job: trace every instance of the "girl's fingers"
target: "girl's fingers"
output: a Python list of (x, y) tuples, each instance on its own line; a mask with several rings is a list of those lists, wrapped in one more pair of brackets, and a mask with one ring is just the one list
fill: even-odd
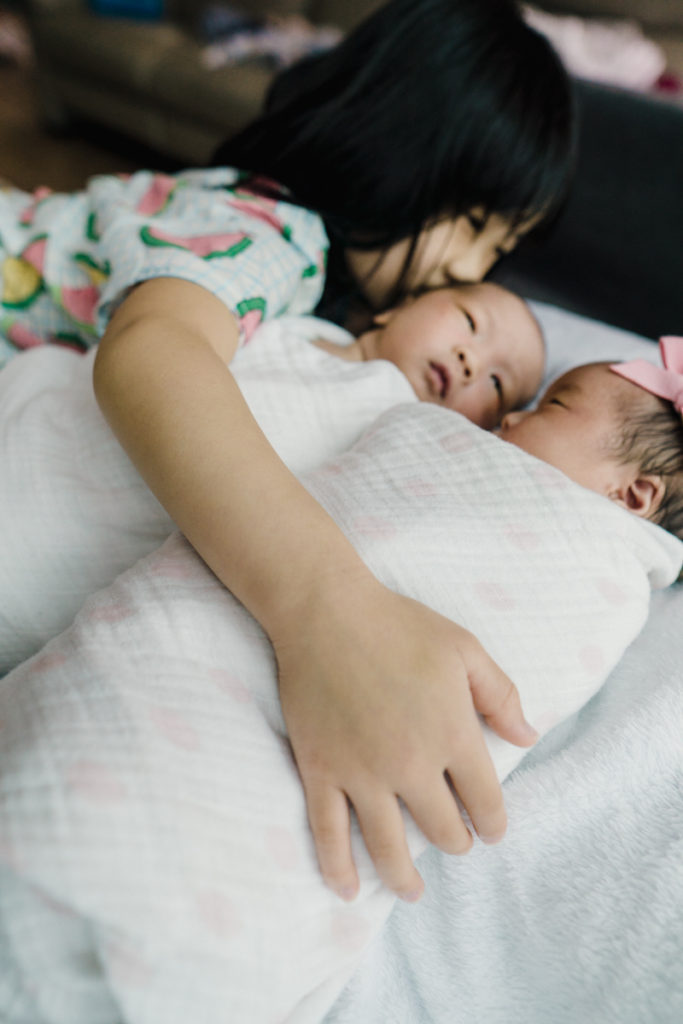
[(378, 874), (387, 887), (403, 899), (413, 902), (420, 898), (424, 889), (424, 884), (413, 863), (406, 839), (404, 822), (397, 798), (390, 792), (371, 792), (368, 786), (354, 805), (364, 840)]
[(474, 644), (466, 653), (465, 657), (472, 696), (475, 708), (483, 716), (490, 728), (503, 738), (519, 746), (531, 746), (538, 738), (538, 733), (525, 719), (518, 690), (509, 678), (477, 642), (473, 637)]
[(458, 747), (458, 759), (448, 766), (448, 776), (460, 800), (465, 808), (478, 835), (484, 842), (493, 843), (502, 839), (507, 827), (507, 818), (500, 785), (481, 730), (477, 732), (471, 730), (466, 748), (464, 744)]
[(419, 791), (415, 793), (414, 798), (404, 795), (406, 805), (411, 815), (427, 839), (433, 844), (446, 853), (460, 855), (468, 852), (472, 845), (472, 837), (463, 820), (453, 793), (445, 777), (441, 776), (439, 780), (428, 786), (421, 787)]
[(310, 827), (312, 831), (320, 869), (326, 884), (344, 900), (352, 900), (358, 892), (359, 881), (352, 855), (350, 836), (350, 815), (349, 806), (345, 793), (329, 785), (317, 783), (307, 785), (304, 779)]

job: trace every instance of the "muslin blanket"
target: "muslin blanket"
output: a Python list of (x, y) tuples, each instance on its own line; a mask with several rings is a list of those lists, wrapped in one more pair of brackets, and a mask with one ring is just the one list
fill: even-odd
[[(430, 847), (417, 862), (426, 883), (426, 896), (417, 907), (396, 903), (388, 921), (367, 952), (339, 1000), (325, 1018), (325, 1024), (470, 1024), (481, 1021), (491, 1024), (678, 1024), (683, 1018), (683, 673), (683, 583), (653, 595), (649, 620), (599, 692), (585, 707), (552, 730), (525, 758), (503, 787), (510, 823), (505, 842), (494, 848), (478, 845), (457, 864)], [(543, 304), (534, 304), (549, 344), (548, 378), (584, 361), (651, 357), (652, 348), (630, 334)]]
[[(3, 539), (0, 563), (0, 675), (24, 660), (70, 624), (87, 596), (114, 581), (116, 576), (159, 545), (174, 529), (173, 522), (145, 485), (109, 429), (96, 403), (91, 380), (95, 350), (84, 356), (52, 345), (23, 353), (0, 372), (0, 535)], [(252, 412), (279, 455), (296, 474), (349, 447), (380, 412), (399, 402), (415, 400), (411, 387), (397, 368), (388, 362), (356, 363), (342, 361), (309, 343), (316, 336), (343, 344), (351, 338), (347, 332), (316, 318), (291, 316), (264, 323), (249, 345), (239, 351), (231, 367)]]
[[(362, 880), (360, 899), (344, 906), (325, 889), (318, 875), (299, 782), (280, 715), (272, 649), (259, 627), (177, 535), (85, 605), (73, 626), (0, 684), (0, 964), (0, 1017), (9, 1024), (128, 1024), (320, 1021), (385, 920), (394, 901), (377, 879), (356, 832), (353, 837)], [(470, 628), (519, 686), (527, 716), (543, 733), (593, 695), (647, 619), (651, 587), (667, 586), (680, 571), (682, 546), (667, 533), (568, 481), (564, 475), (441, 408), (411, 403), (388, 410), (351, 450), (303, 477), (306, 485), (342, 526), (373, 571), (388, 585), (422, 601)], [(501, 779), (525, 753), (489, 734), (488, 741)], [(424, 843), (408, 821), (411, 850), (417, 855)], [(462, 860), (447, 861), (456, 873)]]

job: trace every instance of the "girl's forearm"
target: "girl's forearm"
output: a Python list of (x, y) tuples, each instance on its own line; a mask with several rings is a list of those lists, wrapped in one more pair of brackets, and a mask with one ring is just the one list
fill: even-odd
[(170, 283), (166, 304), (155, 301), (164, 296), (164, 288), (151, 301), (136, 302), (117, 315), (101, 344), (95, 367), (95, 391), (106, 418), (146, 482), (212, 570), (243, 602), (271, 635), (288, 629), (287, 617), (296, 617), (331, 576), (363, 574), (362, 562), (334, 523), (281, 462), (255, 422), (226, 364), (236, 343), (236, 323), (223, 306), (197, 316), (197, 297), (190, 291), (192, 320), (173, 307), (183, 300), (181, 282)]

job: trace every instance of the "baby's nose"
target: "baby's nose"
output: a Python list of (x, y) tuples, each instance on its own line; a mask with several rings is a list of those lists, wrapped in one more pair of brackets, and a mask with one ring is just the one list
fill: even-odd
[(477, 378), (479, 371), (479, 362), (473, 352), (465, 348), (459, 347), (455, 350), (459, 371), (466, 382), (473, 382)]

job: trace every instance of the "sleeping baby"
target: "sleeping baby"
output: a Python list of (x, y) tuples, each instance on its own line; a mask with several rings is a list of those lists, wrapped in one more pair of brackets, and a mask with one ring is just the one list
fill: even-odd
[[(43, 1024), (150, 1021), (320, 1021), (384, 922), (395, 897), (380, 883), (355, 824), (352, 838), (362, 886), (356, 902), (342, 904), (319, 877), (300, 779), (286, 738), (272, 647), (259, 625), (219, 582), (178, 532), (86, 603), (71, 627), (3, 680), (0, 697), (0, 941), (15, 1020)], [(383, 412), (351, 449), (303, 475), (304, 484), (332, 515), (382, 583), (425, 604), (473, 632), (517, 685), (527, 718), (542, 734), (593, 696), (647, 618), (651, 590), (676, 580), (683, 558), (680, 536), (683, 465), (680, 373), (674, 369), (678, 342), (662, 346), (669, 369), (595, 364), (575, 369), (553, 384), (532, 413), (507, 414), (497, 436), (434, 403), (403, 403)], [(486, 744), (501, 780), (517, 765), (524, 752), (485, 729)], [(407, 805), (403, 812), (412, 856), (426, 847)], [(391, 707), (376, 708), (368, 691), (368, 709), (392, 730)], [(457, 862), (444, 857), (444, 870), (457, 870)]]
[[(311, 317), (283, 317), (264, 323), (233, 361), (234, 375), (258, 423), (281, 458), (298, 475), (349, 447), (381, 411), (401, 402), (421, 400), (460, 412), (482, 427), (495, 427), (506, 412), (521, 407), (533, 397), (541, 381), (544, 359), (542, 333), (527, 304), (513, 293), (493, 284), (455, 286), (428, 292), (377, 317), (370, 330), (355, 340), (344, 330)], [(7, 549), (0, 562), (0, 675), (14, 666), (71, 623), (86, 597), (104, 586), (163, 541), (175, 528), (172, 520), (147, 487), (108, 428), (94, 398), (91, 378), (94, 351), (84, 357), (50, 345), (15, 357), (0, 373), (0, 477), (3, 482), (0, 525)]]

